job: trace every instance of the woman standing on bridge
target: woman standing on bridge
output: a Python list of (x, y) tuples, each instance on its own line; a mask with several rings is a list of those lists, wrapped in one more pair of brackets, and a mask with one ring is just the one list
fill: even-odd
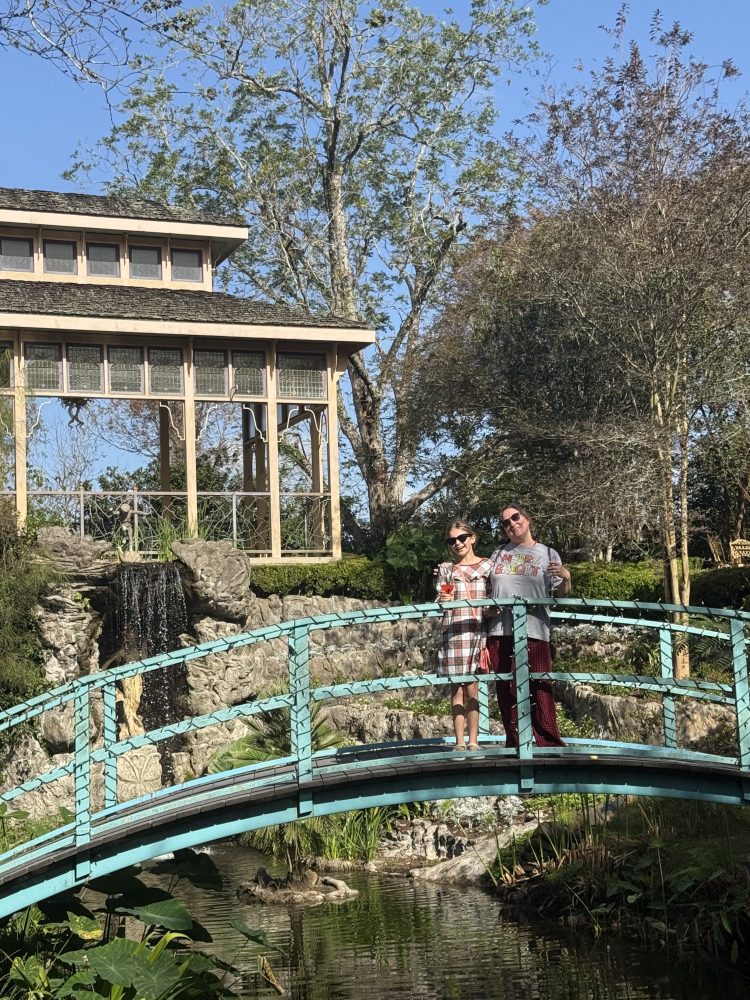
[[(490, 560), (477, 557), (473, 549), (477, 536), (472, 527), (463, 521), (455, 521), (447, 528), (446, 541), (454, 556), (454, 562), (441, 563), (438, 568), (437, 581), (437, 601), (444, 601), (485, 598), (488, 578), (493, 565)], [(481, 608), (446, 609), (443, 615), (437, 672), (441, 676), (473, 674), (478, 673), (481, 650), (484, 640), (483, 615)], [(464, 750), (464, 728), (468, 728), (468, 750), (477, 750), (479, 717), (477, 681), (452, 685), (452, 716), (457, 750)]]
[[(494, 598), (544, 598), (551, 592), (560, 597), (565, 597), (571, 592), (570, 572), (563, 567), (557, 551), (535, 541), (532, 535), (533, 524), (527, 512), (516, 504), (508, 504), (501, 511), (501, 525), (507, 541), (491, 555), (492, 566), (487, 595)], [(491, 673), (513, 673), (515, 669), (512, 617), (510, 608), (488, 609), (488, 647)], [(551, 683), (547, 681), (531, 682), (531, 717), (535, 743), (540, 746), (564, 746), (559, 732)], [(549, 613), (545, 607), (530, 607), (528, 611), (527, 624), (529, 670), (533, 673), (552, 671)], [(508, 747), (517, 747), (519, 740), (515, 683), (506, 681), (497, 681), (497, 694)]]

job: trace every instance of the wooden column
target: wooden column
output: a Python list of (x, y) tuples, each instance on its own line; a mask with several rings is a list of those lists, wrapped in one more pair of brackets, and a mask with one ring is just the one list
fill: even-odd
[(267, 398), (268, 458), (268, 487), (270, 494), (271, 557), (280, 560), (282, 547), (281, 524), (280, 473), (279, 467), (278, 442), (277, 392), (276, 381), (276, 342), (272, 342), (268, 348), (267, 365)]
[(189, 536), (196, 536), (198, 531), (197, 475), (196, 456), (195, 382), (193, 360), (193, 339), (189, 338), (185, 347), (186, 357), (183, 364), (185, 374), (184, 397), (184, 439), (185, 473), (187, 500), (187, 527)]
[(15, 504), (19, 527), (23, 527), (26, 522), (28, 510), (27, 479), (27, 422), (25, 380), (22, 363), (22, 348), (20, 332), (14, 339), (13, 377), (14, 395), (14, 414), (13, 419), (14, 429), (15, 473)]
[(341, 530), (338, 437), (337, 392), (338, 379), (346, 368), (347, 356), (339, 358), (337, 349), (335, 345), (328, 349), (328, 400), (327, 405), (328, 427), (328, 466), (329, 470), (328, 483), (330, 494), (331, 545), (333, 558), (341, 559)]
[(322, 428), (326, 410), (320, 409), (316, 411), (308, 407), (308, 419), (310, 424), (311, 464), (311, 486), (313, 494), (317, 494), (318, 500), (313, 512), (313, 540), (315, 548), (321, 551), (325, 549), (325, 528), (326, 524), (325, 511), (325, 502), (321, 495), (325, 492), (325, 477)]

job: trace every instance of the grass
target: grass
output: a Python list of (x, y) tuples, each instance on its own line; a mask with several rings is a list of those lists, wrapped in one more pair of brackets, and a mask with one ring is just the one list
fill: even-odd
[(747, 964), (745, 942), (750, 932), (750, 810), (700, 802), (582, 795), (530, 799), (530, 811), (544, 811), (553, 821), (523, 839), (517, 838), (500, 852), (491, 876), (504, 900), (521, 903), (547, 916), (587, 923), (593, 934), (624, 933), (675, 954), (691, 953), (737, 964)]

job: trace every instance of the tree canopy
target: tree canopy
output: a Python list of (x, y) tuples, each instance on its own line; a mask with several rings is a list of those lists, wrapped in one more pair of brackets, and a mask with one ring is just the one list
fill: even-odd
[(525, 208), (512, 225), (499, 225), (497, 238), (481, 268), (469, 256), (468, 284), (434, 330), (433, 351), (437, 369), (460, 348), (461, 331), (474, 328), (463, 357), (482, 359), (471, 369), (476, 407), (484, 404), (498, 434), (533, 471), (547, 462), (547, 489), (558, 480), (558, 508), (570, 502), (571, 469), (587, 476), (578, 493), (602, 497), (605, 486), (636, 522), (656, 506), (665, 556), (667, 595), (675, 601), (689, 602), (690, 460), (710, 412), (733, 410), (747, 400), (750, 387), (746, 333), (749, 306), (745, 279), (750, 231), (750, 118), (743, 102), (729, 110), (722, 100), (722, 80), (736, 72), (730, 63), (715, 71), (690, 55), (691, 37), (678, 23), (666, 29), (657, 15), (652, 22), (653, 57), (647, 59), (635, 43), (625, 46), (626, 23), (622, 15), (612, 32), (616, 53), (577, 87), (544, 95), (532, 117), (533, 135), (514, 147), (525, 172)]
[(0, 50), (11, 48), (47, 59), (68, 75), (79, 81), (93, 82), (109, 88), (119, 82), (138, 49), (138, 41), (144, 33), (158, 32), (161, 20), (167, 13), (173, 19), (180, 0), (7, 0), (0, 12)]
[(530, 7), (512, 0), (474, 0), (466, 15), (434, 17), (405, 0), (385, 0), (377, 4), (349, 0), (245, 0), (216, 13), (202, 8), (180, 13), (166, 26), (163, 56), (142, 62), (141, 76), (120, 108), (121, 120), (93, 158), (81, 155), (72, 173), (108, 166), (114, 188), (245, 216), (251, 237), (223, 276), (226, 285), (243, 293), (372, 322), (380, 334), (377, 348), (367, 357), (353, 356), (339, 406), (342, 430), (367, 491), (370, 537), (377, 544), (457, 474), (427, 443), (432, 417), (411, 405), (425, 323), (449, 265), (481, 215), (507, 202), (517, 178), (507, 150), (493, 132), (496, 116), (493, 87), (500, 74), (530, 53), (533, 22)]

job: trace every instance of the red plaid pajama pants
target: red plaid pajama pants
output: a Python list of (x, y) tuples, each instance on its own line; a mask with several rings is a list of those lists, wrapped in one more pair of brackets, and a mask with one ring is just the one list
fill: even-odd
[[(534, 739), (538, 746), (565, 746), (559, 733), (556, 713), (556, 707), (550, 681), (531, 682), (531, 714)], [(506, 734), (506, 746), (518, 747), (518, 726), (515, 682), (497, 681), (497, 696), (502, 719)], [(490, 670), (494, 673), (515, 673), (513, 636), (488, 636), (487, 643), (490, 659)], [(528, 643), (529, 670), (532, 674), (552, 670), (550, 644), (544, 640), (529, 638)]]

